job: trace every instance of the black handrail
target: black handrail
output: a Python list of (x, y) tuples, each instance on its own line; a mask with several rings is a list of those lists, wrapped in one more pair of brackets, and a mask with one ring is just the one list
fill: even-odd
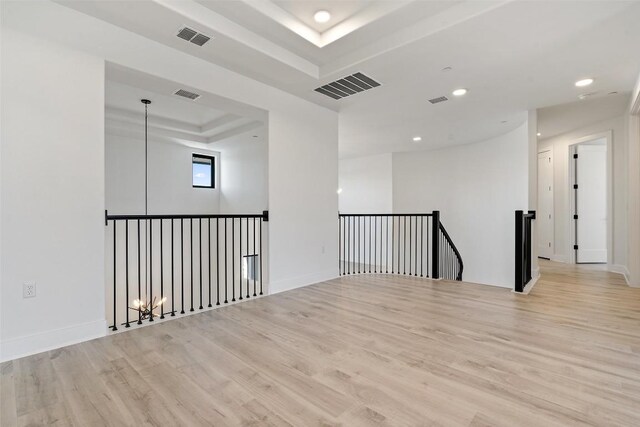
[(455, 280), (462, 280), (462, 259), (452, 240), (440, 222), (440, 214), (438, 210), (431, 213), (368, 214), (339, 214), (339, 263), (340, 275), (368, 273), (386, 273)]
[(532, 278), (532, 273), (531, 269), (532, 263), (532, 252), (531, 248), (532, 240), (532, 221), (536, 219), (536, 211), (530, 211), (526, 213), (520, 209), (515, 212), (515, 281), (514, 288), (515, 292), (521, 293)]
[[(127, 327), (167, 316), (185, 313), (185, 309), (191, 312), (218, 305), (229, 303), (228, 294), (232, 297), (230, 302), (251, 298), (251, 287), (254, 296), (263, 295), (262, 265), (264, 249), (262, 223), (268, 221), (268, 211), (258, 214), (195, 214), (111, 215), (105, 210), (105, 225), (111, 228), (108, 242), (113, 248), (107, 253), (113, 266), (109, 271), (113, 285), (113, 298), (109, 312), (111, 329), (115, 331), (119, 327), (118, 319), (125, 319), (119, 324)], [(148, 310), (139, 310), (141, 301)], [(135, 318), (130, 318), (131, 311), (135, 312)]]

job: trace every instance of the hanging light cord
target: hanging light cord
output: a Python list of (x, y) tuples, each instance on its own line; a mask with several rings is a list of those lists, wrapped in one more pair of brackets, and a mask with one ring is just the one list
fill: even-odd
[[(152, 101), (143, 98), (141, 101), (145, 106), (145, 135), (144, 133), (145, 141), (145, 216), (148, 215), (148, 106)], [(151, 304), (148, 297), (150, 284), (148, 278), (151, 273), (148, 255), (149, 250), (149, 235), (152, 231), (152, 225), (147, 218), (149, 225), (148, 230), (145, 225), (145, 258), (146, 262), (145, 273), (146, 277), (145, 279), (146, 283), (145, 290), (145, 300), (147, 304)]]

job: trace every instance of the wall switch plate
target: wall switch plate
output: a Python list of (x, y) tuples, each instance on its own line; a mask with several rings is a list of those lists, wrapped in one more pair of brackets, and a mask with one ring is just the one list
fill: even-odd
[(31, 298), (36, 296), (36, 282), (24, 282), (23, 285), (23, 298)]

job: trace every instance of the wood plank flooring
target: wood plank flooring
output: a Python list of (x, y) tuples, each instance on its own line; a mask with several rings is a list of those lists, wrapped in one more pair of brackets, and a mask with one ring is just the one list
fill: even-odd
[(622, 276), (544, 261), (541, 279), (528, 296), (517, 295), (504, 288), (386, 275), (351, 276), (80, 344), (1, 364), (0, 425), (159, 426), (241, 425), (246, 426), (433, 426), (497, 426), (640, 425), (640, 290), (625, 286)]

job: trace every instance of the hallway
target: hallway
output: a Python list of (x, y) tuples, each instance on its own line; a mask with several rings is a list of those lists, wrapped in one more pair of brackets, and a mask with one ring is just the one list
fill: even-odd
[(434, 281), (401, 276), (369, 275), (351, 276), (79, 344), (2, 364), (2, 388), (1, 425), (239, 425), (428, 425), (495, 426), (638, 425), (640, 421), (640, 290), (627, 287), (621, 275), (549, 262), (541, 262), (542, 277), (528, 296), (515, 294), (507, 289), (456, 282)]

